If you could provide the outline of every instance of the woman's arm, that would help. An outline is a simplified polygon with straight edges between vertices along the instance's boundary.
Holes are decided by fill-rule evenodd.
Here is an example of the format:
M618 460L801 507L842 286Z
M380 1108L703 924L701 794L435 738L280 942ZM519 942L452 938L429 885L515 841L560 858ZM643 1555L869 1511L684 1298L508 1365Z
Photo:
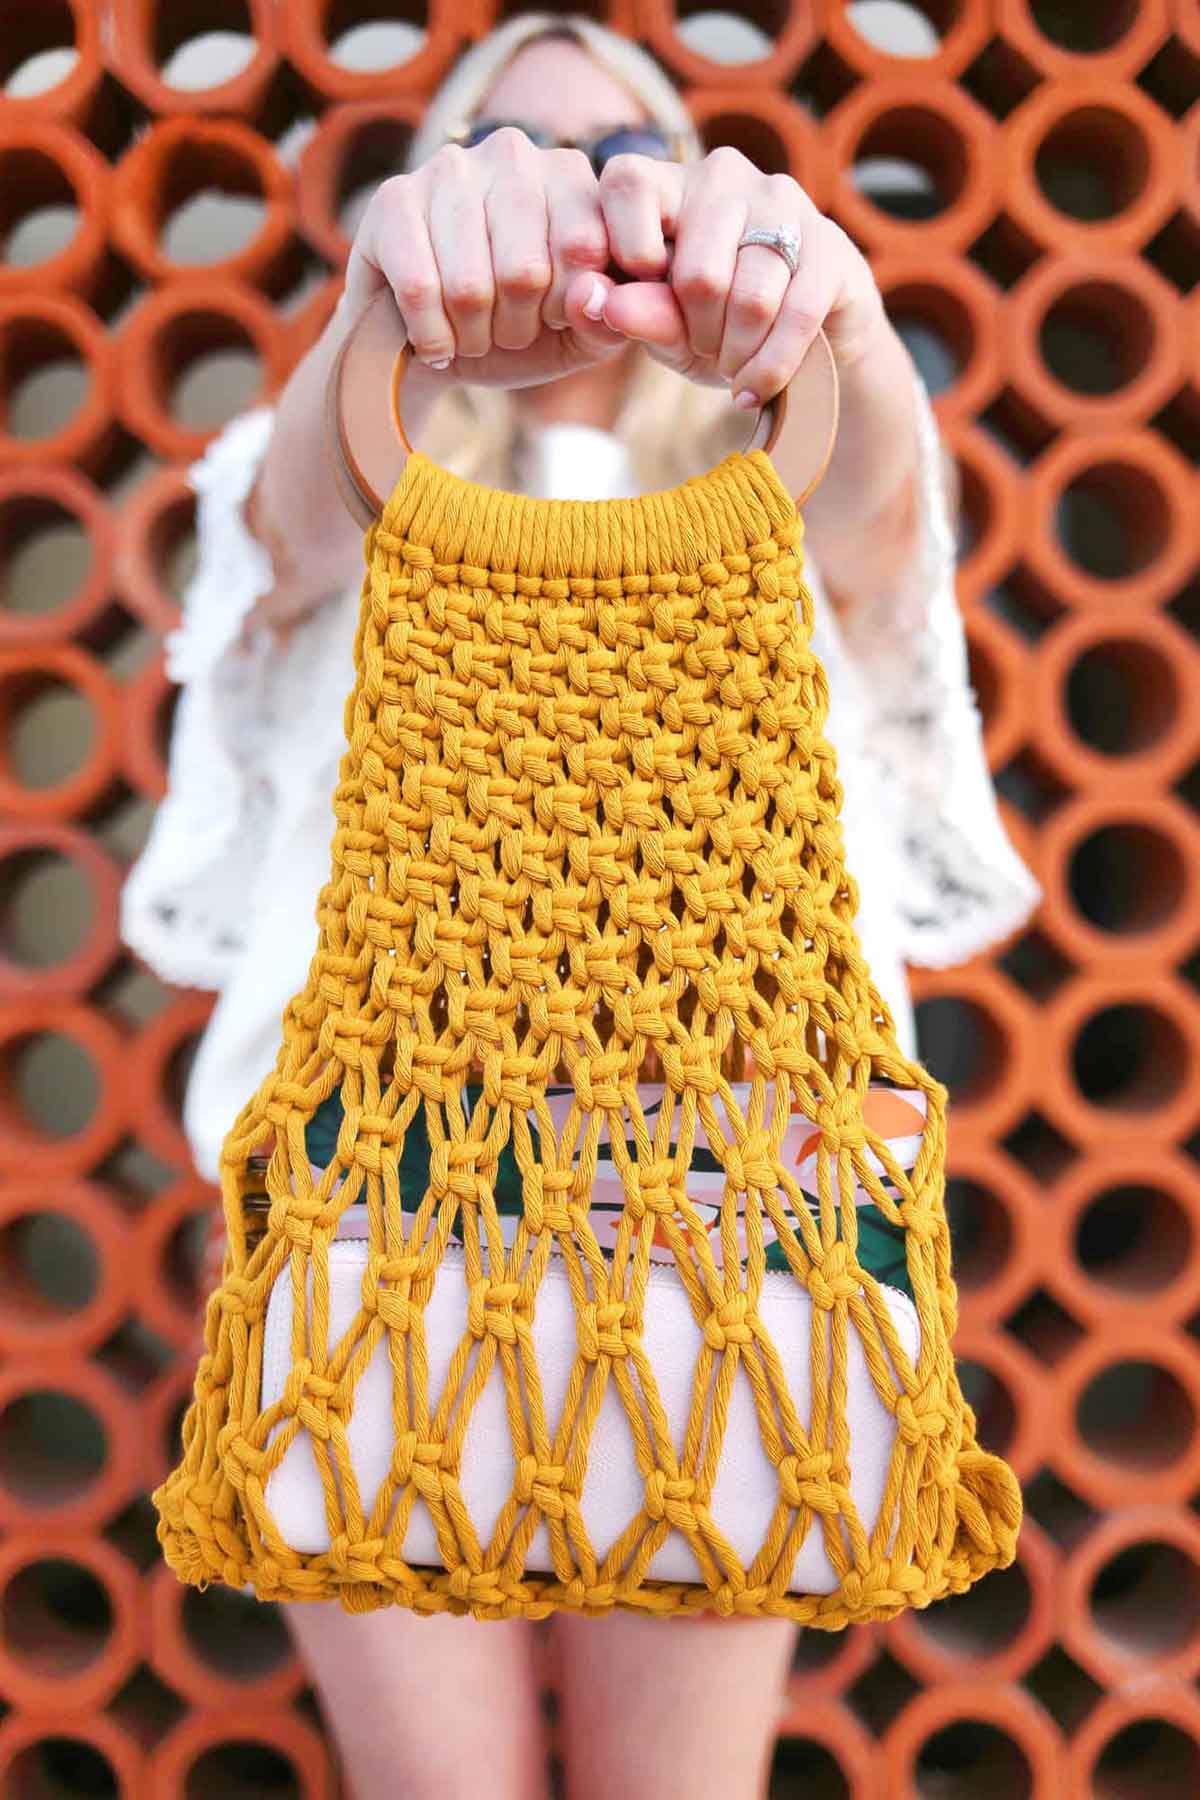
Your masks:
M806 537L831 595L843 605L896 585L904 569L915 564L920 531L917 425L912 365L907 351L880 307L877 325L857 353L839 355L840 409L837 437L825 476L804 504ZM811 461L810 424L793 408L787 414L772 456L786 482L789 466L801 467Z
M259 600L257 612L275 626L287 626L345 583L347 574L361 557L362 530L341 499L336 480L325 412L326 388L337 354L355 320L339 305L321 335L293 371L276 404L273 428L263 463L245 509L246 522L270 553L275 579L273 589ZM438 394L430 371L413 360L405 374L403 401L405 426L411 438L420 439L422 422Z

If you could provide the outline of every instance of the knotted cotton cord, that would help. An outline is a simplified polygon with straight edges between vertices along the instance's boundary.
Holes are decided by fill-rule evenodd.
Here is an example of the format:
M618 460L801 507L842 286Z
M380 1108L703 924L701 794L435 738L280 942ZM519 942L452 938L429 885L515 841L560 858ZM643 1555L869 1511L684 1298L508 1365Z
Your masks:
M1022 1497L1010 1468L980 1447L951 1353L957 1306L944 1201L947 1089L901 1051L854 931L858 892L845 864L825 673L810 646L813 601L801 577L802 522L765 452L750 451L674 488L630 499L545 500L487 489L413 453L379 523L369 532L346 746L335 793L331 874L317 901L318 941L306 984L286 1008L276 1065L230 1127L220 1165L229 1250L211 1298L179 1464L154 1494L166 1560L185 1582L251 1585L262 1599L337 1598L356 1611L391 1603L494 1617L543 1615L556 1607L773 1614L832 1629L927 1603L1013 1561ZM743 1565L710 1506L733 1384L748 1379L779 1496L759 1553ZM669 1246L700 1334L690 1413L677 1448L643 1342L651 1241ZM580 1502L592 1430L608 1383L620 1394L644 1482L643 1505L603 1556L590 1545ZM897 1432L878 1524L869 1533L850 1496L845 1366L851 1329ZM505 1385L516 1475L511 1495L486 1542L471 1520L460 1481L470 1411L498 1367ZM812 1417L800 1418L760 1312L766 1221L812 1305ZM904 1235L921 1336L916 1364L907 1358L879 1285L857 1260L856 1184ZM309 1432L323 1487L331 1549L302 1555L285 1542L266 1501L266 1483L300 1430ZM369 1509L359 1492L345 1436L358 1381L381 1340L389 1351L395 1453ZM577 1319L576 1352L560 1417L545 1407L531 1326L551 1256L565 1266ZM464 1240L465 1326L442 1392L431 1391L422 1316L453 1230ZM362 1206L369 1234L360 1313L341 1341L329 1344L329 1247L349 1205ZM927 1110L920 1152L907 1172L863 1119L871 1079L923 1090ZM259 1410L264 1319L273 1283L291 1277L293 1364L280 1401ZM603 1123L625 1199L614 1248L603 1253L587 1216ZM724 1172L719 1261L686 1187L692 1149L706 1141ZM819 1134L815 1212L778 1154L788 1116L801 1109ZM819 1530L839 1583L829 1594L791 1594L787 1581L808 1531ZM693 1584L648 1581L645 1571L670 1530L687 1538L703 1579ZM428 1188L401 1204L399 1159L418 1108L430 1142ZM309 1166L304 1127L337 1086L345 1111L325 1170ZM511 1144L524 1202L513 1244L505 1245L494 1192L498 1157ZM434 1519L443 1567L410 1566L402 1548L418 1500ZM265 1231L246 1230L251 1156L269 1146ZM545 1520L554 1570L529 1572L525 1556ZM650 1074L666 1091L656 1119L646 1120L636 1088ZM574 1090L566 1122L556 1126L545 1093L557 1081ZM743 1109L730 1081L750 1079Z

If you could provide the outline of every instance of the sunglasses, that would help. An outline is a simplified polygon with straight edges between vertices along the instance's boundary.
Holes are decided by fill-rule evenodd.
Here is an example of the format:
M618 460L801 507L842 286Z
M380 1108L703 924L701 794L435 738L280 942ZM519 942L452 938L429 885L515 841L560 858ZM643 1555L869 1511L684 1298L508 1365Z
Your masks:
M469 148L481 142L493 132L509 124L522 131L538 148L569 147L581 149L587 154L595 173L599 175L607 161L619 154L637 154L663 160L678 160L682 149L677 134L667 132L653 124L631 125L612 128L589 140L557 139L529 124L513 120L480 118L452 134L448 140Z

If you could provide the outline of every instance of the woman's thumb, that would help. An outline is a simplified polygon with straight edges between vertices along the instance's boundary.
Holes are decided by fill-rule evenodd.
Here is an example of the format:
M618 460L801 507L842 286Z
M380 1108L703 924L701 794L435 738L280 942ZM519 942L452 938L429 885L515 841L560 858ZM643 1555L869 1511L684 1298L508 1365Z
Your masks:
M596 271L584 270L572 276L564 291L563 304L567 322L564 335L573 340L583 361L594 360L612 353L629 343L628 337L608 325L602 317L607 297L616 284Z

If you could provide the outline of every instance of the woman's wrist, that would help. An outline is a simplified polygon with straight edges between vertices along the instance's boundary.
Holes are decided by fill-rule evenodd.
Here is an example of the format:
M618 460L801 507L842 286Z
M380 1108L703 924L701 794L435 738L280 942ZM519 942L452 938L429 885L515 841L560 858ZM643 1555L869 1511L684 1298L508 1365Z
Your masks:
M361 552L362 531L343 505L335 478L325 405L328 377L355 316L339 302L318 339L297 364L276 401L273 425L263 462L242 510L246 527L266 551L274 571L271 589L258 600L253 615L281 630L314 609L352 578ZM410 440L417 443L428 411L444 382L410 361L403 384L403 418Z
M919 445L913 367L907 350L881 309L879 324L854 357L839 361L840 405L837 440L827 473L805 507L806 522L816 548L825 562L842 561L861 568L875 544L886 557L912 537Z

